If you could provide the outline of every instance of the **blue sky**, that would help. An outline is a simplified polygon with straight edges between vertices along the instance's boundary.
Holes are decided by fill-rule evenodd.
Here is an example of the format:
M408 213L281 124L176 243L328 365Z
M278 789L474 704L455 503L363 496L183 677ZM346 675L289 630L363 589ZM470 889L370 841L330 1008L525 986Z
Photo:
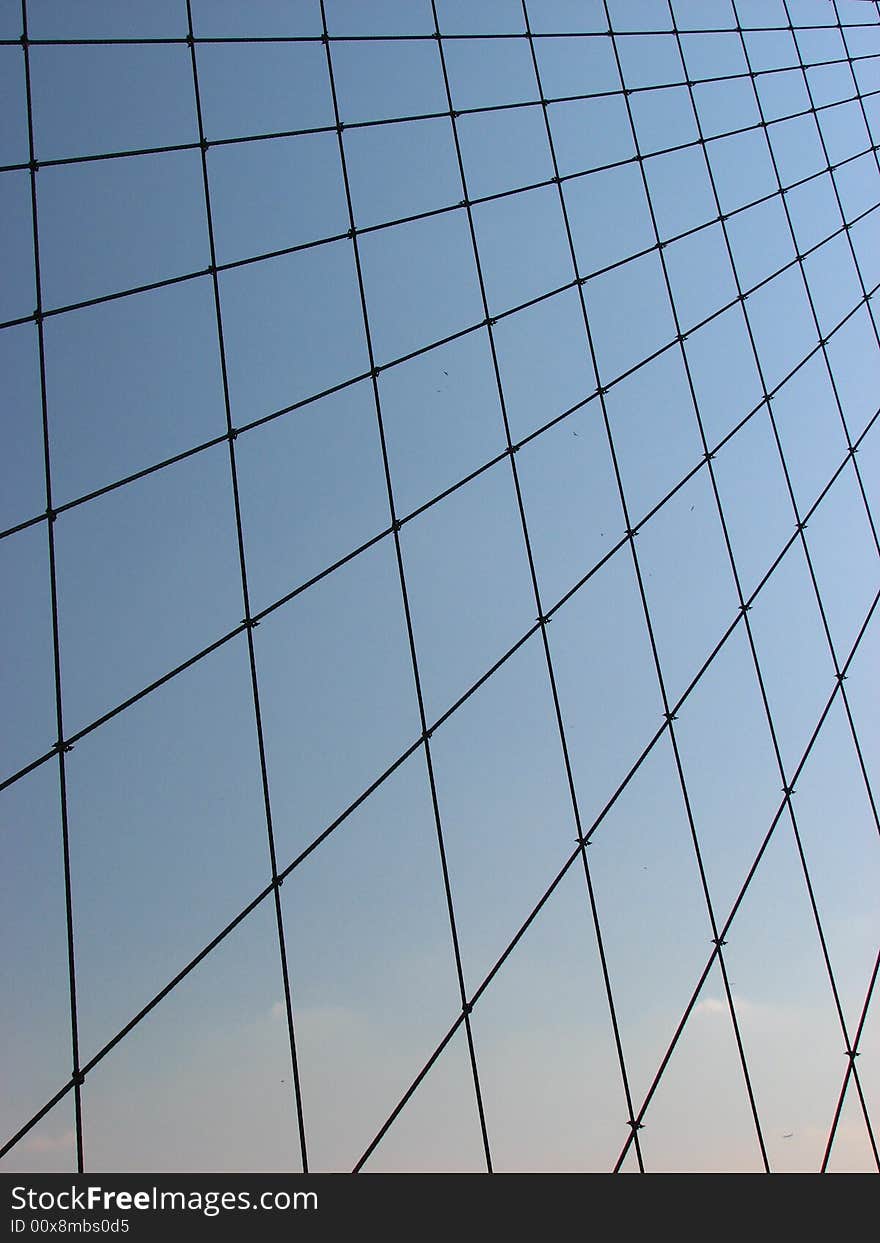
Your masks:
M877 951L880 856L876 811L878 620L870 612L878 590L876 413L880 358L873 290L878 274L880 23L875 5L848 0L682 3L638 2L602 3L528 4L547 122L519 2L436 2L454 129L430 3L325 4L357 250L353 242L318 2L192 3L229 399L269 792L279 870L339 824L286 878L280 893L311 1169L352 1169L462 1011L377 416L378 398L430 749L466 993L472 998L575 849L579 813L588 859L633 1106L639 1111L712 950L713 931L693 844L698 843L714 917L723 926L771 824L776 826L726 937L725 963L771 1168L819 1168L846 1068L845 1044L798 850L800 841L848 1035L855 1037ZM63 711L70 866L81 1058L87 1064L271 879L236 524L186 5L28 2L49 448ZM4 1143L71 1079L70 1013L57 736L29 151L20 6L0 5L3 441L3 728L0 806L4 1082L0 1110ZM270 895L88 1073L82 1092L85 1163L90 1170L287 1170L301 1165L275 914ZM472 1009L472 1033L494 1169L611 1169L628 1139L627 1108L582 862L578 856ZM717 960L646 1111L639 1142L647 1169L759 1169L762 1163ZM469 1050L461 1024L364 1169L485 1169ZM8 1171L76 1168L71 1092L0 1161ZM874 1168L868 1132L851 1084L829 1168ZM860 1040L859 1076L876 1119L880 1047L875 1004ZM844 667L847 672L781 817L782 775L791 780ZM119 705L216 643L215 649L118 713ZM572 773L569 785L548 672L549 651ZM361 272L378 379L372 384L356 258ZM172 39L71 47L40 39ZM675 720L681 787L654 654ZM544 649L528 550L547 623Z

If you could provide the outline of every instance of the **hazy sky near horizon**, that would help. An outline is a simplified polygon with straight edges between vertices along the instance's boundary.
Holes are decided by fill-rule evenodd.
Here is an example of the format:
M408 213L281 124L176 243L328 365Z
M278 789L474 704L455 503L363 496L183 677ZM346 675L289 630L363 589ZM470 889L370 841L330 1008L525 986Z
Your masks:
M527 6L577 266L573 266L520 0L436 0L466 184L460 174L430 1L326 0L326 14L371 339L425 714L432 760L466 993L473 996L572 852L578 837L510 461L515 463L583 831L599 822L587 853L633 1104L638 1112L712 949L713 934L668 729L628 775L665 720L651 640L675 706L737 616L740 602L699 434L702 421L733 556L748 615L787 783L799 763L880 587L877 535L880 355L873 288L880 278L880 14L857 0L796 0L768 0L673 1L680 47L664 0L611 1L612 42L602 3L535 0ZM184 0L145 5L28 0L31 39L171 38L178 42L30 46L52 492L59 633L65 737L76 734L219 639L217 648L78 740L65 759L80 1052L85 1064L266 886L271 877L244 612L193 77ZM270 608L253 635L279 869L345 817L285 881L281 897L311 1169L351 1169L462 1011L352 243L318 0L192 1L212 216L251 614ZM87 1170L285 1170L301 1168L275 913L266 899L88 1074L82 1092ZM474 1046L494 1169L611 1169L628 1135L627 1110L583 868L577 859L472 1010ZM57 739L47 527L46 494L21 9L0 2L0 281L2 670L1 783L51 751ZM846 1069L845 1044L790 817L783 813L727 936L725 960L769 1161L776 1171L819 1168ZM58 757L0 790L1 1145L71 1078L71 1030ZM880 841L876 817L880 622L875 609L844 681L851 720L838 693L797 782L793 809L847 1032L855 1038L880 941ZM716 923L723 925L784 795L746 628L740 620L677 711L675 737ZM714 964L646 1114L640 1137L646 1170L758 1170L762 1163L718 963ZM464 1027L459 1028L364 1169L484 1169L485 1161ZM70 1092L0 1162L10 1172L76 1168ZM829 1168L876 1169L864 1118L850 1084ZM858 1070L875 1129L880 1117L880 1030L876 998L859 1044ZM652 624L648 633L609 444L610 431ZM89 500L90 494L200 445L199 452ZM464 197L468 194L490 321L487 326ZM446 712L526 634L531 634L463 704ZM68 163L72 158L172 146L185 149ZM597 363L592 363L576 279L580 279ZM347 810L406 752L408 756L348 815ZM837 471L804 533L789 540Z

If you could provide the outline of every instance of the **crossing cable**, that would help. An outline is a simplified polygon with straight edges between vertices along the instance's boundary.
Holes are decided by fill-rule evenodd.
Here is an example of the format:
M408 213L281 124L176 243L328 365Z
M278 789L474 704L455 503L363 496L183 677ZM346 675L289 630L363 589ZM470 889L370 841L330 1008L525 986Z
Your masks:
M587 348L593 373L596 378L600 411L630 552L655 666L658 670L656 646L635 544L637 529L632 523L624 489L606 403L607 387L602 380L582 283L578 280L578 297ZM544 88L537 57L526 2L522 0L521 5L532 65L541 106L544 125L570 261L576 278L580 274L567 207L560 177L560 171ZM639 1172L645 1171L629 1080L625 1068L622 1036L611 998L612 989L610 976L603 953L603 966L610 1006L613 1031L623 1075L628 1121L631 1127ZM660 686L667 723L671 724L671 717L661 676ZM579 835L583 860L586 870L586 851L580 826ZM591 901L595 904L591 885ZM598 915L596 923L598 933Z
M82 1173L84 1166L83 1126L79 1042L76 963L70 856L70 833L66 757L72 745L65 742L60 644L58 584L55 539L55 512L53 506L53 485L46 375L46 356L42 308L43 302L35 150L34 118L31 81L28 27L27 0L21 0L22 33L20 42L23 50L28 142L30 161L30 193L36 309L34 314L38 351L43 458L46 502L46 520L52 635L52 659L57 740L52 753L57 755L63 863L72 1068L72 1080L74 1087L74 1122L77 1170Z
M107 1055L274 891L269 883L82 1067L82 1074L90 1073ZM421 734L332 822L278 874L282 881L300 867L424 742ZM471 1007L485 991L576 859L581 855L577 845L481 985L471 997ZM537 621L429 727L432 734L450 719L537 631ZM664 734L666 727L665 720L654 732L592 824L585 838L588 843ZM679 712L742 620L743 610L738 611L672 708L675 713ZM16 1144L71 1090L72 1080L62 1087L0 1149L0 1158ZM564 606L626 542L625 538L565 593L548 612L551 617ZM746 601L750 608L796 541L798 532L794 530ZM463 1010L395 1112L395 1118L465 1017ZM833 472L806 515L808 520L815 513L850 459L848 453ZM844 675L877 605L875 597L844 670ZM855 448L864 441L880 418L879 407L860 435ZM803 764L833 701L833 695L819 721L804 758ZM715 958L713 953L693 1000L692 1005ZM750 873L751 877L769 840L768 836ZM387 1131L391 1118L381 1133Z
M696 1003L713 963L716 950L713 950L694 990L640 1109L639 1118L644 1116L668 1063L671 1058L685 1025ZM785 794L740 890L722 930L722 937L726 936L777 826L791 797L790 789ZM790 788L794 787L801 774L818 736L839 691L841 679L836 677L833 690L811 735L806 748L793 774ZM880 591L874 597L843 667L843 675L847 674L850 665L880 603ZM619 1171L626 1157L631 1141L629 1136L624 1144L615 1167L615 1172ZM852 1048L847 1053L852 1063Z
M789 25L789 29L797 54L804 85L810 105L814 123L824 158L829 155L824 133L818 117L812 89L788 7L787 0L783 0L783 6ZM853 468L876 549L880 556L880 540L858 464L854 457ZM823 356L833 394L846 439L850 443L849 429L826 347L823 344ZM844 236L847 243L859 286L864 294L866 288L862 268L851 235L851 229L847 228ZM828 176L842 222L846 225L846 218L838 184L833 171L829 165ZM866 308L877 347L880 352L880 335L872 303L867 299ZM808 291L812 313L821 337L821 333L811 293ZM783 195L783 203L794 241L794 231L786 201ZM858 86L852 64L848 63L858 99ZM875 146L873 151L875 162L880 172L880 164ZM801 262L801 272L806 285L806 275ZM871 135L866 123L866 132ZM774 168L778 179L778 169ZM768 146L772 146L768 137Z
M57 157L40 160L40 167L60 167L166 154L199 151L199 141L186 142ZM322 125L215 138L211 139L209 146L218 148L334 133L334 125ZM358 130L445 119L448 113L435 111L392 117L346 122L346 128ZM457 110L460 116L478 116L539 107L539 100L526 100L499 104L474 106ZM547 103L554 104L581 102L618 96L620 91L600 91L549 97ZM674 90L686 86L685 81L632 87L634 93ZM745 78L747 74L741 73L734 75L718 75L695 79L696 84L707 85ZM29 162L0 163L0 173L28 171ZM845 63L847 57L832 61L809 62L805 68L818 68ZM797 65L779 69L756 71L756 76L797 71ZM879 59L880 52L853 56L854 61ZM846 101L835 101L821 107L835 107ZM868 98L877 92L871 91L865 93ZM775 119L774 124L787 118L781 117ZM331 42L341 41L334 37Z
M720 947L716 944L711 952L648 1093L634 1121L615 1167L615 1173L619 1170L637 1136L638 1129L659 1082L715 961ZM577 850L570 854L516 933L473 995L472 1002L477 1003L551 897L579 854ZM405 1093L377 1133L355 1167L353 1172L358 1172L375 1150L454 1035L461 1018L456 1018ZM725 938L758 868L788 799L787 794L777 811L745 879L732 909L721 929L721 940ZM797 779L805 765L841 685L836 679L831 694L810 737L795 774ZM856 653L880 602L880 592L877 592L860 628L846 663L847 670ZM619 789L596 819L588 837L596 832L619 794ZM654 742L666 731L663 725L655 735Z
M858 734L845 687L842 687L842 699L858 761L878 834L880 834L880 818ZM801 53L796 30L792 25L787 3L783 0L784 7L801 68L805 87L811 107L815 110L815 101ZM869 501L863 485L860 471L856 469L856 478L866 511L875 546L880 554L880 545L877 541L877 532ZM845 235L860 288L865 292L866 288L863 272L853 243L851 229L847 229ZM829 165L829 177L841 220L846 224L846 218L840 191L833 170ZM867 298L865 304L877 347L880 352L880 336L871 300ZM866 132L870 135L864 102L858 94L858 83L851 62L849 68L860 106ZM816 127L824 158L828 153L824 134L817 118ZM837 403L843 424L845 435L849 435L841 404L837 398ZM880 161L875 147L873 154L877 170L880 175ZM849 56L849 51L844 39L844 48ZM829 364L829 377L834 385ZM843 39L842 29L838 28Z
M43 317L53 317L210 276L213 269L209 266L69 303L43 309ZM228 271L291 255L342 240L348 235L337 233L215 265L217 271ZM462 203L451 203L406 216L363 227L361 233L375 232L461 210ZM207 148L219 147L233 143L302 136L317 133L333 133L333 126L316 129L254 136L239 139L211 140ZM556 180L552 178L474 198L473 203L491 202L554 184ZM634 163L635 156L562 175L562 181L574 180ZM350 130L372 126L430 119L446 119L449 113L434 113L408 118L345 124ZM761 123L757 122L713 135L708 141L716 142L762 128ZM459 116L482 112L506 111L513 108L539 106L539 101L527 104L503 105L458 111ZM698 146L698 140L690 140L651 152L652 158ZM0 330L33 322L34 316L29 314L0 321ZM767 125L775 125L811 114L812 110L807 108L774 119ZM620 92L605 92L598 96L592 95L548 99L548 104L620 94ZM855 96L818 106L824 111L854 102ZM877 149L877 144L840 162L841 166ZM53 161L36 161L38 170L71 160ZM93 157L100 160L124 158L124 152ZM127 154L161 154L163 149L155 148ZM6 171L26 171L31 165L9 166ZM201 149L199 143L167 150ZM864 98L871 98L880 93L879 88L864 93ZM820 176L827 170L821 169L804 180ZM633 92L654 88L633 87ZM750 203L735 210L744 212ZM714 222L704 222L698 229ZM710 79L697 79L698 84Z
M878 951L854 1038L851 1056L849 1057L821 1165L820 1172L826 1173L841 1116L846 1094L854 1063L854 1058L859 1055L859 1047L877 979L880 966L880 951ZM880 1155L873 1133L868 1129L868 1136L872 1149L875 1163L880 1171Z
M455 966L463 1015L477 1112L487 1170L492 1173L492 1160L475 1046L473 1036L452 890L441 818L428 724L425 708L417 649L411 613L394 491L387 447L376 363L371 330L371 322L361 262L360 249L343 136L344 125L341 121L324 0L320 0L322 34L335 119L340 162L346 200L363 327L371 373L374 406L379 437L400 589L421 729L421 738L429 786Z
M229 433L225 433L209 438L139 470L55 506L55 513L60 515L164 469L226 442ZM370 378L370 371L359 373L298 401L234 427L236 437L240 436L364 381ZM652 253L658 247L652 246L624 257L539 296L495 313L496 320L508 318L545 300L574 288L578 281L584 283ZM480 329L485 326L485 319L456 333L382 364L381 370L386 371ZM827 172L844 166L874 152L876 148L871 147L789 184L784 190L790 190L822 177ZM718 216L663 239L663 245L669 245L695 235L719 223L722 217ZM803 254L810 255L840 235L844 229L866 218L880 207L880 203L875 203L841 228L821 240ZM551 178L545 181L498 194L471 199L472 205L478 205L534 189L549 187L556 182ZM0 531L0 541L47 520L45 513L41 512ZM778 190L730 210L726 216L730 218L778 197ZM346 233L293 247L290 251L277 252L278 256L348 238ZM746 292L746 297L789 269L796 262L793 257L789 262ZM276 257L274 253L228 264L216 264L218 274L240 265ZM691 334L721 315L732 306L728 302L688 330ZM699 140L653 153L650 158L699 145ZM588 171L605 171L636 162L633 158L598 167ZM405 222L401 220L376 226L361 227L361 235ZM633 365L627 375L655 360L655 354ZM26 320L8 322L0 327L15 327L31 321L30 317ZM755 125L743 130L738 130L716 137L726 137L760 127ZM561 182L588 174L576 173L560 177ZM194 275L193 279L211 276L211 271L207 269ZM432 213L426 213L406 218L406 222L422 219ZM61 314L83 308L77 306L63 308L55 313ZM809 114L808 109L778 120ZM619 382L622 377L616 377L608 386ZM128 296L133 291L125 291L118 296ZM674 339L666 348L672 348L676 344ZM462 205L456 204L453 210L459 210Z
M649 633L656 674L669 728L670 740L702 889L712 931L713 942L718 946L718 963L752 1119L765 1173L771 1169L732 990L705 867L701 845L674 723L675 717L671 711L659 653L655 640L640 570L637 565L646 624ZM610 12L604 0L603 5L611 47L624 96L624 102L646 202L658 251L658 259L678 341L678 350L696 420L720 525L732 571L740 606L744 606L744 598L730 542L727 522L717 486L698 396L685 347L685 340L658 226L655 208L631 105ZM705 144L700 145L705 157Z
M446 59L435 0L431 0L434 30L448 107L452 134L464 202L473 259L483 310L496 391L498 399L531 586L564 768L569 799L575 824L587 894L615 1043L616 1052L628 1113L632 1115L632 1101L610 975L583 831L582 820L547 629L548 619L544 610L516 460L494 330L476 231ZM637 1158L642 1169L641 1150L637 1147Z
M216 256L211 193L207 162L207 144L205 140L199 75L194 37L191 0L186 0L188 35L197 122L200 141L204 201L212 274L213 299L226 422L229 463L244 616L242 623L246 637L249 663L254 725L258 750L263 802L271 875L292 1079L292 1087L297 1124L302 1171L308 1173L308 1155L295 1032L292 992L288 962L276 851L253 630L256 624L251 611L235 448L236 435L232 423L226 352Z
M847 1052L851 1054L851 1042L838 987L793 804L789 800L788 813L832 994ZM809 550L804 521L800 521L799 510L772 404L768 399L767 411L787 488L798 525L800 540L836 675L841 682L842 699L845 693L842 683L841 671ZM861 481L849 431L843 411L824 339L787 202L783 194L782 203L802 282L848 446L853 470ZM762 389L766 393L766 384L747 308L743 302L743 312ZM858 1073L854 1067L853 1077L867 1126L871 1132L871 1122ZM765 140L779 190L782 184L774 151L765 129ZM775 730L771 730L783 787L787 788L784 764L777 744ZM760 118L764 120L764 111L754 79L751 85ZM751 63L744 35L739 31L739 38L745 62L751 71ZM863 488L862 496L877 548L876 532ZM733 13L738 24L739 18L735 0L731 0ZM856 739L857 752L861 756L861 750ZM767 703L768 723L770 717Z
M787 488L808 566L812 584L828 642L836 675L841 673L827 624L825 611L810 557L788 468L758 352L747 304L743 299L742 311L753 357ZM786 789L785 769L778 741L778 734L770 704L750 618L745 610L745 602L711 459L708 467L738 597L744 610L745 631L780 778ZM843 1018L810 876L793 806L789 801L788 810L814 916L841 1022ZM841 696L845 704L863 776L871 806L875 807L873 794L844 688L841 681ZM720 225L727 255L738 293L743 291L726 221L722 214ZM683 71L687 77L687 64L672 2L667 1ZM720 214L721 206L714 172L704 145L703 154L707 176L716 205ZM698 133L702 137L702 125L693 90L689 87L690 103ZM701 436L705 444L705 437L699 408L695 403ZM686 350L682 343L682 353L690 381L690 373ZM847 223L841 206L842 223ZM667 277L667 285L672 299L671 286ZM844 1025L844 1038L849 1039ZM797 250L797 243L792 236L793 244ZM661 261L666 269L661 249Z
M244 623L240 623L217 639L66 738L64 743L71 746L207 657L242 632ZM353 550L283 595L252 616L259 621L285 605L390 534L390 527L377 533ZM397 521L403 526L504 460L506 449ZM707 462L704 455L637 523L637 529L642 529ZM599 395L593 392L525 437L516 447L522 447L586 406ZM0 782L0 793L55 756L54 746ZM764 396L714 447L712 451L715 455L728 443L762 410L766 400ZM606 384L609 390L677 344L677 337ZM768 396L773 397L819 352L818 342L777 384ZM865 303L861 298L828 333L829 339L842 329ZM735 298L690 330L691 334L726 310L738 305L740 298ZM567 598L606 562L610 554L605 554L563 599ZM864 428L859 440L864 439L878 417L878 410ZM880 287L879 282L868 294L873 295Z
M172 36L88 37L84 38L42 37L30 40L33 46L85 47L96 46L178 46L187 44L186 35ZM204 35L194 37L195 46L219 45L314 44L322 42L321 34L275 35L262 36ZM337 34L330 37L334 43L424 42L434 39L433 34L415 32L403 34L388 33L377 34ZM522 32L495 31L450 33L443 36L446 41L502 41L521 40L524 36ZM535 34L536 39L590 40L602 38L608 32L603 31L542 31ZM639 37L670 34L668 29L633 29L619 32L622 37ZM731 27L688 27L686 33L690 35L730 34ZM780 26L757 26L744 27L746 33L772 33L778 31ZM0 37L0 46L15 46L18 40ZM820 23L808 29L834 29L833 23ZM848 23L846 28L863 29L866 23Z
M41 332L42 312L40 312L39 317L31 317L36 318L37 326ZM35 168L31 168L31 181L34 181ZM34 147L32 147L32 131L31 133L31 154L34 154ZM45 399L44 401L44 416L45 414ZM26 43L25 46L25 55L27 55L26 50ZM34 198L36 198L35 191L34 192ZM51 526L51 521L47 524ZM275 891L277 897L277 887ZM34 186L32 186L32 190L34 190ZM246 629L250 630L250 626ZM216 276L216 270L214 274ZM853 446L853 452L855 447ZM230 445L231 448L231 442ZM61 736L61 730L60 733Z
M59 167L166 154L199 151L199 141L183 142L43 159L40 167ZM244 144L290 139L334 133L335 125L320 125L287 130L254 133L210 139L210 146L219 148ZM397 117L377 118L346 122L346 128L357 130L445 119L448 114L440 110ZM458 110L461 116L477 116L539 107L538 100L524 100L500 104L474 106ZM549 97L547 102L554 104L577 102L613 97L620 93L616 89ZM681 82L632 87L634 93L677 89L687 84ZM701 85L726 82L747 77L744 73L733 75L716 75L694 80ZM29 162L0 163L0 174L28 170ZM818 68L845 63L847 57L832 61L808 62L806 68ZM769 73L794 72L798 66L790 66L780 69L755 71L758 76ZM852 57L855 61L879 59L880 53L869 53ZM837 106L844 101L836 101L822 107ZM206 41L195 39L196 46ZM340 42L340 38L332 37L332 42ZM17 46L19 41L7 41ZM455 37L444 35L444 39Z
M851 54L845 31L851 29L850 25L841 22L837 0L831 0L836 19L836 27L839 31L849 65L850 70L866 131L872 138L872 130L864 104L853 64L854 58ZM876 145L873 149L875 161L880 173L880 161L876 155ZM880 7L877 11L880 20ZM857 28L864 29L861 25Z
M757 373L764 397L769 420L810 577L836 674L840 678L840 668L827 623L826 614L810 556L805 533L806 522L802 522L758 351L747 303L743 300L742 305L744 320ZM849 1048L849 1039L812 882L793 805L789 801L788 812L821 947L845 1041ZM777 766L785 790L788 786L776 729L749 617L745 614L745 626L757 682L769 730ZM737 291L741 291L738 269L726 222L722 217L721 228ZM856 732L847 704L847 711L869 798L873 807L874 801ZM720 210L720 201L711 162L705 154L706 171L714 199ZM701 122L692 91L691 103L698 132L702 134ZM687 66L680 38L676 33L678 51L686 74ZM823 350L821 331L816 320L817 335ZM740 592L739 577L733 569L738 592ZM792 229L792 242L797 254L797 243ZM675 27L675 15L670 3L670 14ZM841 696L845 698L845 689L841 683ZM867 1126L871 1128L865 1105ZM848 438L848 448L853 447Z

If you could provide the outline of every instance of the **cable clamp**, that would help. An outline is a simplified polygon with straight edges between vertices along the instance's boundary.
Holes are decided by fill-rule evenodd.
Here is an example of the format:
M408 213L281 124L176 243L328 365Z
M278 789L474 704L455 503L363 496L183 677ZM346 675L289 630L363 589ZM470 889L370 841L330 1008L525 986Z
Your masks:
M711 943L715 945L719 949L727 944L727 940L722 937L718 938L712 938Z
M626 527L626 536L631 539L633 539L639 534L638 528L632 528Z
M806 519L797 523L797 530L801 532L805 531L808 525Z
M401 530L402 526L402 521L398 518L395 517L392 522L390 528L392 532L397 533Z
M716 455L715 451L706 451L703 455L703 461L708 462L714 460Z
M676 713L667 710L664 714L665 721L669 724L678 719Z
M473 1008L473 1002L464 1002L462 1007L462 1011L465 1016L469 1016L472 1012Z
M206 138L201 138L199 145L203 152L207 152L211 144Z
M847 679L847 674L843 670L836 675L837 682L840 683Z
M28 167L31 173L35 174L39 171L40 165L38 160L33 159L29 162Z
M538 623L544 626L548 625L552 621L552 617L548 615L539 614L536 619Z
M631 1129L634 1131L641 1129L643 1129L643 1124L640 1122L632 1118L628 1118L627 1122Z
M63 753L68 753L72 752L74 748L74 744L62 740L55 744L54 750L60 754Z
M46 509L45 514L46 517L49 522L54 523L57 519L58 515L57 511L53 508L50 507Z
M497 321L496 317L487 317L485 321L486 326L490 327L496 325Z
M252 629L257 627L261 622L257 619L246 617L242 619L241 624L245 626L246 629Z
M74 1070L72 1074L72 1081L76 1086L80 1086L84 1083L85 1075L82 1070Z
M789 799L795 792L795 786L792 784L791 786L783 785L782 791Z
M194 46L194 37L192 33L188 33L185 38L185 42L188 47L193 48Z

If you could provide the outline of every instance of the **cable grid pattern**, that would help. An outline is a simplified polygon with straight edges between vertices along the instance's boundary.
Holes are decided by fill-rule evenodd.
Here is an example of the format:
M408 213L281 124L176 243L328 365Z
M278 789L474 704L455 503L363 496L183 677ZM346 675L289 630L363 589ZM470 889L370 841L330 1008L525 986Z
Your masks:
M589 1018L606 1042L614 1112L579 1117L605 1162L573 1152L570 1168L665 1169L662 1137L649 1146L652 1119L678 1053L708 1013L727 1024L732 1041L723 1100L747 1119L748 1144L713 1158L736 1168L785 1169L777 1112L760 1048L759 1007L747 994L750 959L736 957L737 931L785 836L790 851L787 883L798 888L836 1043L833 1096L826 1095L812 1167L832 1169L847 1108L866 1160L878 1171L876 1079L867 1049L879 961L876 920L860 928L871 955L849 963L809 803L796 798L834 727L845 741L846 762L856 775L827 778L828 807L853 821L856 797L866 827L860 863L866 877L876 860L880 823L872 784L870 643L877 635L880 545L872 505L880 334L876 323L880 8L873 0L489 4L484 14L443 0L373 7L331 1L257 6L240 34L231 8L184 0L159 7L142 32L96 10L81 32L55 6L22 0L20 15L4 18L0 50L24 126L0 151L4 215L20 230L25 277L0 305L0 345L36 358L28 401L12 396L32 439L41 492L11 489L0 549L38 549L43 589L25 626L50 628L51 725L8 752L0 781L3 800L50 780L58 804L45 871L61 872L68 1066L37 1075L28 1106L5 1118L0 1157L29 1159L63 1150L40 1129L73 1103L68 1159L80 1172L91 1166L89 1086L122 1047L142 1050L151 1027L246 928L268 909L285 1063L279 1098L291 1149L277 1154L279 1169L378 1168L384 1141L460 1045L463 1068L447 1112L472 1111L473 1163L490 1172L559 1157L515 1146L497 1119L503 1038L477 1021L563 893L580 906L595 968ZM89 824L101 817L83 790L117 782L112 751L90 768L77 754L172 691L220 718L213 692L186 691L196 670L216 682L234 657L243 687L231 747L236 764L252 764L247 822L228 831L248 838L260 882L241 901L233 881L215 904L204 898L198 863L189 902L211 913L212 934L158 959L125 1019L84 1017L103 989L89 927L90 883L120 906L106 908L121 921L138 899L138 851L84 882L101 860ZM297 916L298 896L332 843L349 850L356 819L412 771L429 825L453 1003L429 1040L414 1036L408 1070L377 1071L382 1100L355 1153L324 1139L323 1114L345 1113L346 1101L316 1087L315 1018L299 969L330 974L328 946L372 936L356 926L355 888L318 897ZM117 631L129 627L143 678L92 672L73 629L92 608L80 599L77 556L101 558L67 534L80 519L128 532L130 497L147 496L151 527L187 547L163 508L172 486L192 489L190 506L209 504L180 471L212 470L223 454L225 524L212 541L230 543L233 614L207 604L180 648L124 611L112 618L112 593L93 608ZM86 379L78 415L62 392L64 368L105 366L126 316L161 316L164 297L203 298L215 380L204 379L193 352L181 372L195 377L179 398L173 433L138 459L111 451L90 428ZM492 920L490 879L505 875L510 824L485 829L491 844L477 846L477 823L491 815L476 794L477 780L444 739L512 671L533 659L541 704L525 686L503 705L515 722L542 717L555 753L555 792L525 830L529 863L509 881L517 915L483 941L481 919ZM173 62L192 102L188 133L159 133L127 117L125 97L103 103L131 144L102 150L101 126L67 150L58 110L46 103L52 67L110 66L115 57L143 56L157 114ZM730 858L706 806L708 781L687 724L720 670L738 652L775 800L759 824L746 790L745 742L728 762ZM617 672L638 681L657 715L623 725L620 771L590 769L596 737L616 731L617 708L573 673L569 639L555 632L579 604L603 615L620 607L611 583L626 583L627 618L584 635L586 664L603 661L616 627L638 638ZM653 834L652 797L629 814L627 801L662 763L669 770L694 905L669 872L645 900L641 864L611 883L600 850L627 813ZM671 987L647 1053L629 993L645 985L653 970L652 931L680 903L706 924L705 946L689 944L682 996ZM326 762L341 774L333 814L306 805L302 824L287 790L309 780L310 722L339 732L339 753ZM81 186L136 230L80 271L74 220ZM464 671L446 666L435 582L451 574L448 617L473 617L482 641ZM799 717L800 687L781 692L773 666L807 613L821 672L794 664L794 681L810 687L808 720ZM386 739L381 642L402 662L407 709ZM444 1120L412 1139L414 1168L457 1167ZM150 565L149 530L132 567L152 579L170 635L187 602L174 600L175 582ZM321 630L359 633L359 672L322 665ZM359 1078L370 1078L368 1041L350 1015L326 1038L328 1064L341 1058L334 1040L349 1041ZM280 65L284 128L260 129L248 109ZM499 573L517 581L497 629L479 593ZM321 534L320 487L330 509L355 508L334 550ZM280 190L267 167L290 152L321 154ZM423 405L433 435L451 442L449 465L433 440L403 431L400 415ZM280 454L291 483L273 501L271 475L254 475L254 454ZM484 767L498 766L501 785L520 779L504 762L500 717L485 740ZM141 935L150 963L152 934L166 920L163 892L147 892ZM594 531L553 515L554 497L575 490ZM266 195L286 238L247 223L258 192ZM364 520L356 495L355 458L375 477L375 505ZM301 700L282 691L283 649L319 671L296 673ZM707 725L734 719L739 688L723 684ZM37 829L21 813L4 813L6 849ZM335 584L376 580L362 614ZM275 382L262 379L301 331L302 351ZM391 1029L409 1038L408 976L391 991L404 1000ZM859 549L837 579L829 568L828 545ZM221 856L226 833L214 825L192 852ZM182 736L183 769L203 754L195 726ZM775 592L796 573L800 591L787 617ZM558 1072L594 1075L588 1033L583 1056ZM835 428L814 446L806 406ZM70 448L98 463L98 474L68 469ZM698 524L713 532L712 570L703 566ZM546 360L546 375L530 376L525 340ZM569 353L589 379L559 382ZM200 249L175 194L191 196ZM641 432L630 430L630 412L656 404ZM796 974L803 944L776 946ZM90 360L80 325L95 325L97 352ZM486 885L487 914L474 913L473 886ZM281 347L268 339L269 320L287 322ZM421 916L396 927L402 953ZM172 827L188 860L184 808ZM293 436L288 462L266 437ZM459 566L470 555L486 562L468 580ZM227 114L241 110L243 132L224 132ZM160 219L155 257L144 210ZM284 509L300 488L302 526ZM288 305L272 306L273 281L283 281ZM427 996L433 989L431 958L418 976ZM190 330L185 311L171 333L185 341ZM357 403L357 433L338 403ZM677 567L693 558L695 578L682 581ZM688 1168L669 1138L672 1168ZM249 160L230 176L218 161ZM215 410L214 424L196 412L198 401ZM62 419L82 418L82 429L64 432ZM247 69L238 56L272 56Z

